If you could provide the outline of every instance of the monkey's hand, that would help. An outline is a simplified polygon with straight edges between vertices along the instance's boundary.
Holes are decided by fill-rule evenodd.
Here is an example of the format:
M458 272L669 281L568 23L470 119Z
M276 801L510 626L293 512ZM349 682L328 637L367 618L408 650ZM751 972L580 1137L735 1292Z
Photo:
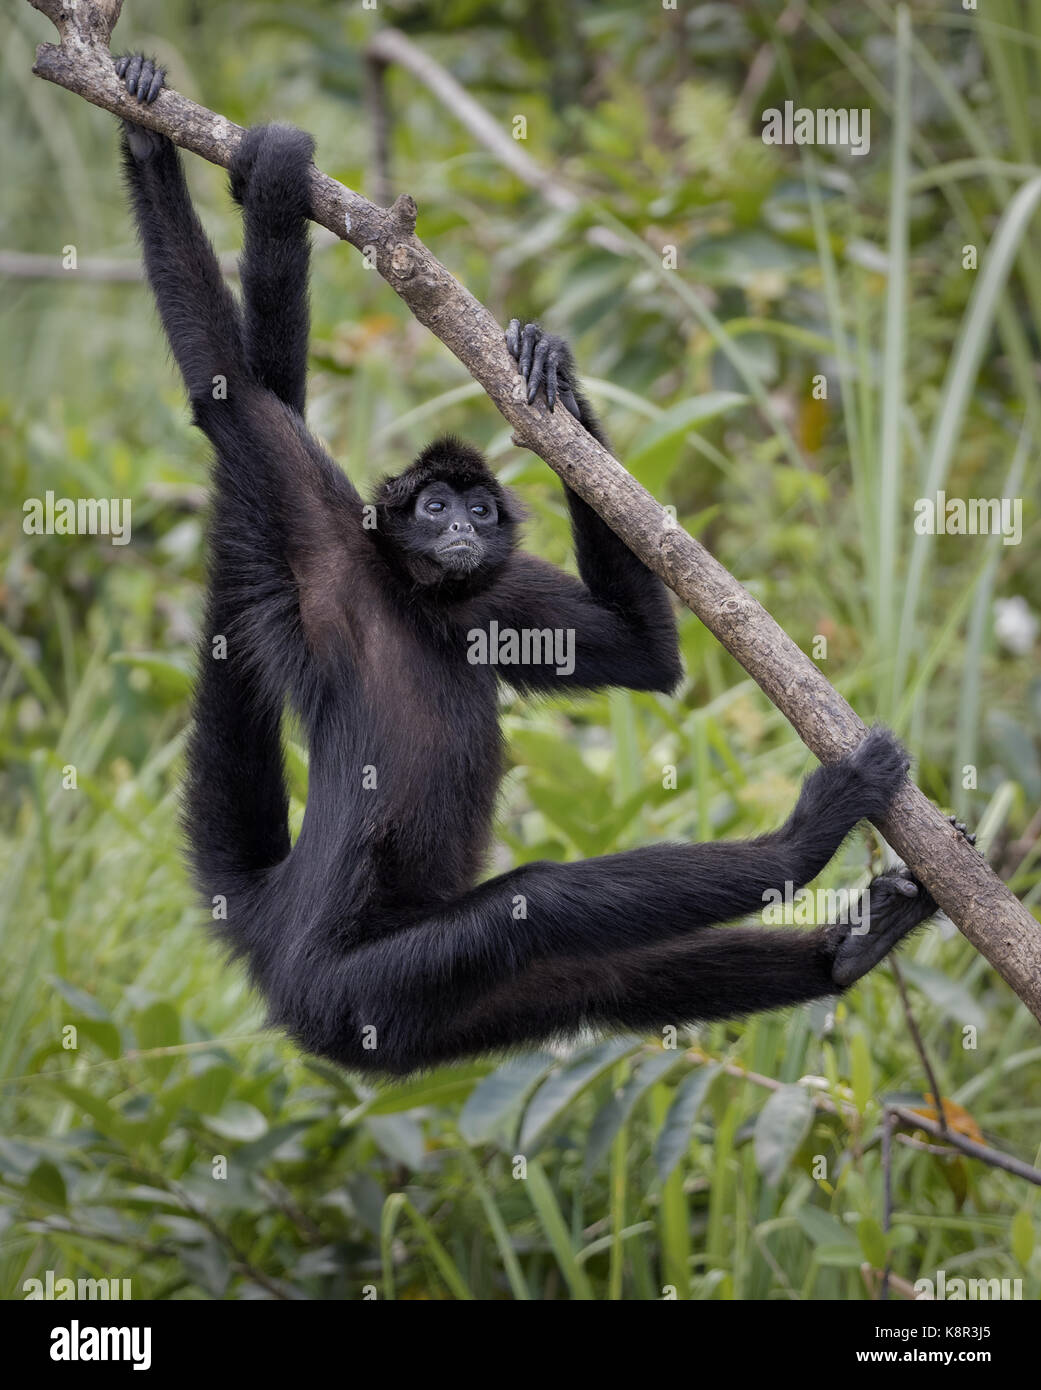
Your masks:
M230 191L235 201L248 208L260 211L271 220L298 220L310 216L309 174L315 142L310 134L285 124L269 124L249 128L229 163Z
M165 70L157 66L154 61L141 54L127 54L114 59L115 70L129 94L136 97L139 104L152 104L162 90L165 78ZM124 118L122 124L127 146L135 160L142 161L150 159L169 142L168 137Z
M520 319L515 318L510 321L505 337L508 349L517 362L527 389L527 400L529 404L534 401L540 386L544 385L547 404L552 412L558 398L576 419L582 420L582 412L575 393L577 382L574 360L569 346L563 337L544 333L538 323L530 322L522 325Z

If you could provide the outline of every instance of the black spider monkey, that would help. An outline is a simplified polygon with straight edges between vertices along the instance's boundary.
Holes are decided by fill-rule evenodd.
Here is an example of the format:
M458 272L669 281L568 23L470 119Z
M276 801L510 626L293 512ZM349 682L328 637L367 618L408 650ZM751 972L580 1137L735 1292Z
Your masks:
M188 766L185 819L195 873L205 898L226 905L222 939L245 959L277 1022L307 1050L354 1068L392 1074L594 1028L644 1031L675 1023L727 1018L837 993L859 978L937 906L906 870L877 877L869 887L870 932L859 934L842 922L807 931L711 927L762 908L765 891L805 884L822 870L858 821L885 813L910 763L890 732L876 727L851 755L810 775L786 824L752 842L654 846L577 863L536 862L478 884L502 767L497 667L467 660L468 635L476 630L566 629L576 633L575 669L564 676L551 664L510 666L502 672L521 692L610 686L670 693L682 675L674 623L663 586L583 500L567 489L580 581L517 549L518 506L475 449L450 437L431 443L404 473L381 484L371 509L305 428L310 136L286 126L247 131L230 165L230 190L243 211L242 310L230 293L189 199L178 154L169 139L124 121L124 162L149 280L195 416L216 453L208 599ZM563 340L512 320L506 337L532 402L541 386L606 446ZM290 845L280 723L287 696L305 725L311 757L306 815L295 847ZM139 55L115 63L129 93L148 103L161 91L164 73Z

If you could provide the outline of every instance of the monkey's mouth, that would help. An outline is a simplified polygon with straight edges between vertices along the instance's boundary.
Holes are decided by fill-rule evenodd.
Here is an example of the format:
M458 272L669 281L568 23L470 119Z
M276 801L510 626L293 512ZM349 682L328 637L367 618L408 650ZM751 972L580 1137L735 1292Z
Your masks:
M437 556L441 563L451 568L468 569L474 568L480 563L481 553L481 548L474 540L463 538L458 538L438 548Z

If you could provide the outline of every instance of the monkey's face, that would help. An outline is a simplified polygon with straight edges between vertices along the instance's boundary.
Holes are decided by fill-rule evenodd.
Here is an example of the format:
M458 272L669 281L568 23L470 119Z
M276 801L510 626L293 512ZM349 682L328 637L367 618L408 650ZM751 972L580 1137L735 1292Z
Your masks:
M411 555L423 557L445 575L467 576L502 563L508 549L496 501L490 490L478 484L461 490L445 480L434 480L415 495L409 524L402 539Z

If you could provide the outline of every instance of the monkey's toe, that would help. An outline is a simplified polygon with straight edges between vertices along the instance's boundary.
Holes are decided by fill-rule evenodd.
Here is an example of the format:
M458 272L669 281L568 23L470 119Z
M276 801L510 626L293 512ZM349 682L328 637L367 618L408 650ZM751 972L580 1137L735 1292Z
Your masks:
M114 60L114 65L117 76L123 81L128 93L137 97L139 104L152 104L164 86L165 70L157 65L154 61L139 53L122 55Z

